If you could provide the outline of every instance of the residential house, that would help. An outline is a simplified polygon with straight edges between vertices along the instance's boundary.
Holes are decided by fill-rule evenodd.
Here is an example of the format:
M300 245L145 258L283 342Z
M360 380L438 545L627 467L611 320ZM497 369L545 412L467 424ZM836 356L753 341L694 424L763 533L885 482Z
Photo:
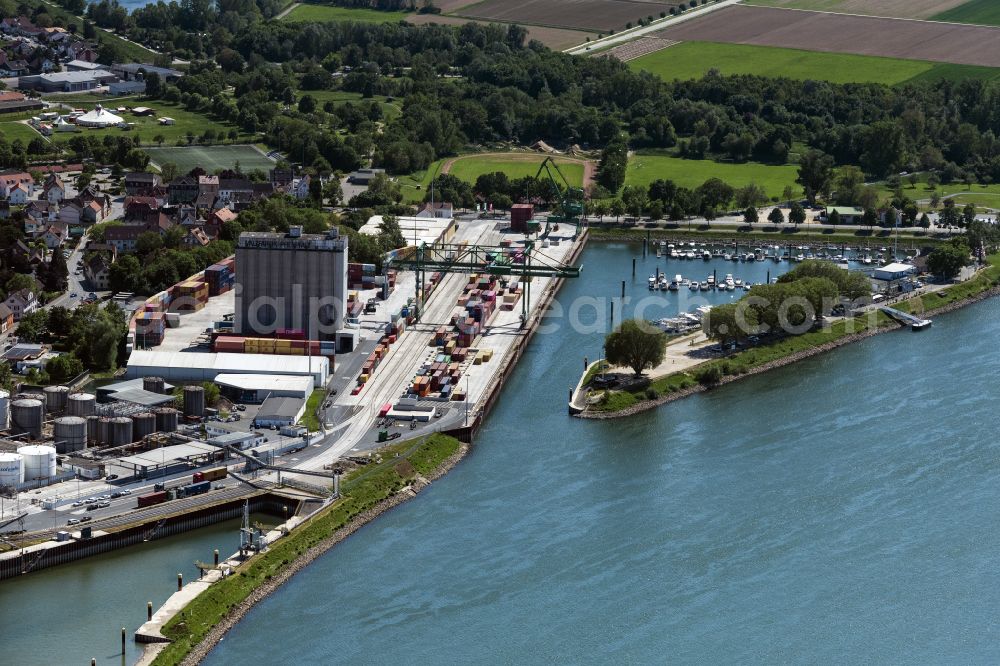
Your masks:
M10 77L21 77L29 73L29 66L28 62L22 59L17 59L15 60L10 60L4 64L3 69L4 75Z
M91 289L97 291L106 290L110 288L110 275L111 263L103 253L95 253L91 259L84 265L84 276L88 282Z
M11 330L15 323L13 312L5 303L0 303L0 334L3 334Z
M110 227L105 230L105 243L114 246L118 253L131 252L135 250L137 240L143 233L152 232L157 233L162 236L175 224L165 215L161 212L156 221L143 224L130 224Z
M30 194L28 186L23 183L19 183L7 190L7 198L10 204L15 205L26 205L29 199Z
M294 198L301 201L307 199L309 196L309 189L311 182L311 176L307 174L293 184L291 193Z
M68 227L61 224L52 224L47 228L42 237L47 247L51 250L56 250L62 246L68 236Z
M199 196L199 179L191 176L184 176L176 178L168 184L168 190L169 201L172 203L193 203Z
M124 219L127 224L141 223L142 224L157 222L161 207L158 201L154 197L140 196L130 196L126 198L124 205Z
M25 288L10 294L3 303L12 311L15 321L20 321L24 316L33 312L39 308L39 304L35 293L29 289Z
M205 246L209 244L211 240L201 227L194 227L189 229L187 235L181 240L184 244L192 247Z
M422 204L417 210L416 217L426 218L449 219L453 218L453 205L450 203L436 203L432 204L428 202Z
M218 176L212 175L203 175L198 177L198 188L199 196L209 194L213 198L218 195L220 187L220 180Z
M160 185L160 177L156 174L144 172L133 172L125 175L125 189L126 195L133 196L141 194L150 189Z
M46 250L28 245L23 241L19 239L9 249L9 253L22 259L28 264L36 264L46 262Z
M270 182L274 184L276 188L285 188L291 185L294 179L294 174L292 169L276 169L270 169Z
M234 211L228 208L221 208L214 211L206 218L205 229L209 236L217 239L225 223L231 221L236 220L238 216Z
M58 208L58 221L70 227L78 226L82 224L83 219L82 212L84 205L78 198L66 200Z
M26 172L5 172L0 174L0 195L10 198L10 191L18 185L25 185L27 192L29 196L34 194L34 180L30 174Z
M51 204L59 204L65 197L65 185L60 175L51 172L46 178L43 188L43 197Z
M225 202L238 200L241 195L253 196L253 185L248 179L242 178L231 178L229 179L219 179L218 192L218 198ZM218 200L216 205L218 206Z

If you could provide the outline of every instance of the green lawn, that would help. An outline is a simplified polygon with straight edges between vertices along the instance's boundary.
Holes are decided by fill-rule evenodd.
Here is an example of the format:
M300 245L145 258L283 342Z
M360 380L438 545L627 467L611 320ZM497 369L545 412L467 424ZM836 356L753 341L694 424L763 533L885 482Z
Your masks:
M969 0L963 4L950 10L945 11L933 16L931 20L987 25L1000 25L1000 3L995 0Z
M203 114L189 111L180 106L167 103L161 100L144 101L134 97L126 97L106 104L106 108L136 126L128 132L134 135L137 131L144 146L153 146L155 137L164 136L164 146L175 145L179 139L187 143L186 135L190 132L197 138L207 129L212 129L225 135L236 126L230 123L216 121ZM155 109L154 116L138 117L126 111L117 111L118 106L129 107L147 105ZM125 130L114 127L105 129L82 129L79 131L100 135L121 135ZM53 134L53 139L57 141L67 141L74 133L63 133ZM160 125L157 118L162 116L172 117L176 122L172 125ZM94 104L66 104L66 108L92 109ZM240 132L240 140L251 141L257 137Z
M180 173L185 173L199 166L210 172L222 169L233 169L238 161L241 170L245 172L256 170L265 171L274 167L275 162L266 157L255 145L223 145L203 146L193 145L180 147L146 148L153 162L161 166L167 163L176 164Z
M39 133L29 126L23 123L6 121L0 123L0 133L5 138L11 141L19 139L26 144L35 138L42 137Z
M525 153L519 153L508 156L471 156L458 158L453 164L450 170L451 174L473 184L480 175L498 171L502 171L511 179L537 175L541 162L545 159L544 155ZM583 162L556 158L557 165L571 186L578 187L582 186L583 176Z
M480 175L502 170L511 179L529 176L535 176L541 163L545 159L544 155L529 153L513 153L508 156L484 156L475 154L457 158L448 173L473 184ZM401 184L405 202L409 203L423 201L425 194L434 174L438 173L448 158L433 162L427 170L398 177L397 181ZM581 187L583 179L583 163L556 157L559 168L572 186Z
M100 40L105 40L116 43L131 61L142 62L151 62L156 53L137 44L121 38L98 27L97 34ZM39 0L38 2L28 2L27 6L36 6L44 8L44 12L52 18L53 25L65 27L71 24L82 26L82 19L53 2Z
M710 178L717 177L734 187L741 187L752 182L764 187L769 196L780 197L785 187L791 185L798 193L802 190L795 182L797 175L797 167L793 165L775 166L751 162L743 163L725 163L708 160L692 160L658 154L636 153L629 161L626 178L626 184L647 186L656 179L668 179L683 187L694 188L700 185Z
M398 11L382 11L360 8L348 8L328 5L308 4L302 4L295 8L281 20L301 22L353 21L374 23L403 21L409 13Z
M354 103L359 103L366 101L361 93L338 90L298 90L299 99L305 95L310 95L316 100L320 108L329 101L339 105L349 102ZM393 101L387 101L388 98L380 96L369 98L379 103L386 119L392 119L402 114L402 99L393 97Z
M941 64L924 61L847 54L825 53L794 49L750 45L703 42L685 42L633 60L629 64L633 69L648 71L666 80L699 78L713 68L725 75L750 74L771 77L783 77L802 80L808 79L829 81L833 83L868 82L891 85L920 80L983 78L988 79L1000 77L1000 70L993 68Z

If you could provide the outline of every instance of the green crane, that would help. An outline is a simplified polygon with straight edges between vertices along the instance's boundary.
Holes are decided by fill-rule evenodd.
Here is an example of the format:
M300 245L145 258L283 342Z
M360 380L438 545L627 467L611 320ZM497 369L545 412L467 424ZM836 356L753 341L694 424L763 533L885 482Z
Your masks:
M544 159L536 174L536 179L541 179L542 171L546 173L552 192L552 199L555 203L553 213L548 216L547 221L550 224L566 223L579 225L580 217L583 213L583 203L584 193L582 188L571 186L553 158L549 156ZM565 187L560 186L552 172L558 175Z

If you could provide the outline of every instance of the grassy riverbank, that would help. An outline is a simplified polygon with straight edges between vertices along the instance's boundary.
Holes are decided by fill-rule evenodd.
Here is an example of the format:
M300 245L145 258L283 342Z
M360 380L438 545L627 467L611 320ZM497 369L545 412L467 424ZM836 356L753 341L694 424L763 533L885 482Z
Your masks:
M753 347L720 359L704 362L686 371L671 374L652 381L649 386L628 391L611 391L599 403L589 408L588 412L602 417L625 416L642 410L645 402L651 407L740 376L779 366L872 334L897 325L881 311L855 318L838 320L829 326L800 335L787 337L770 344ZM1000 254L987 256L987 266L972 279L933 293L917 296L892 305L897 309L913 313L928 313L952 309L983 295L1000 284Z
M341 485L342 498L284 538L276 542L268 551L251 559L238 569L238 573L217 582L187 606L164 627L163 632L172 642L158 655L153 663L159 665L180 664L219 622L232 613L257 590L288 570L312 548L324 548L324 543L362 514L371 511L420 477L429 476L461 449L459 440L440 434L435 434L428 437L400 443L382 450L383 463L360 468L345 477Z

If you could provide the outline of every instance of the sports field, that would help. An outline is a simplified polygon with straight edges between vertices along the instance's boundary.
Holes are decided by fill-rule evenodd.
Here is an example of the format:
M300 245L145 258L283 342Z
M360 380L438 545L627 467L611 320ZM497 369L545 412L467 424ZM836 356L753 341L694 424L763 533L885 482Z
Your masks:
M771 7L832 12L837 13L920 19L937 18L937 14L962 5L967 0L745 0L746 4ZM993 3L995 0L984 0L984 3Z
M281 20L296 22L314 22L345 21L368 22L372 23L393 22L403 20L408 16L408 12L394 11L383 11L361 8L350 8L327 5L313 4L300 4L285 16Z
M969 0L955 7L932 16L932 20L987 25L1000 25L1000 2L996 0Z
M936 80L991 79L1000 78L1000 69L995 68L859 55L829 53L774 47L704 42L684 42L628 62L633 69L648 71L666 80L700 78L713 68L725 75L750 74L771 77L782 77L800 80L822 80L834 83L878 83L892 85L913 81Z
M797 176L797 167L792 165L776 166L750 162L746 163L723 163L710 160L690 160L665 155L637 153L629 159L625 184L646 186L654 180L665 179L674 181L677 185L694 189L710 178L717 177L735 188L754 183L763 187L769 196L780 197L786 186L791 186L799 193L802 188L794 182Z
M237 161L241 170L245 172L256 170L268 170L276 164L256 147L251 145L230 145L198 146L146 148L153 162L160 166L169 163L176 164L179 173L186 173L192 169L200 166L210 173L217 170L235 168Z

